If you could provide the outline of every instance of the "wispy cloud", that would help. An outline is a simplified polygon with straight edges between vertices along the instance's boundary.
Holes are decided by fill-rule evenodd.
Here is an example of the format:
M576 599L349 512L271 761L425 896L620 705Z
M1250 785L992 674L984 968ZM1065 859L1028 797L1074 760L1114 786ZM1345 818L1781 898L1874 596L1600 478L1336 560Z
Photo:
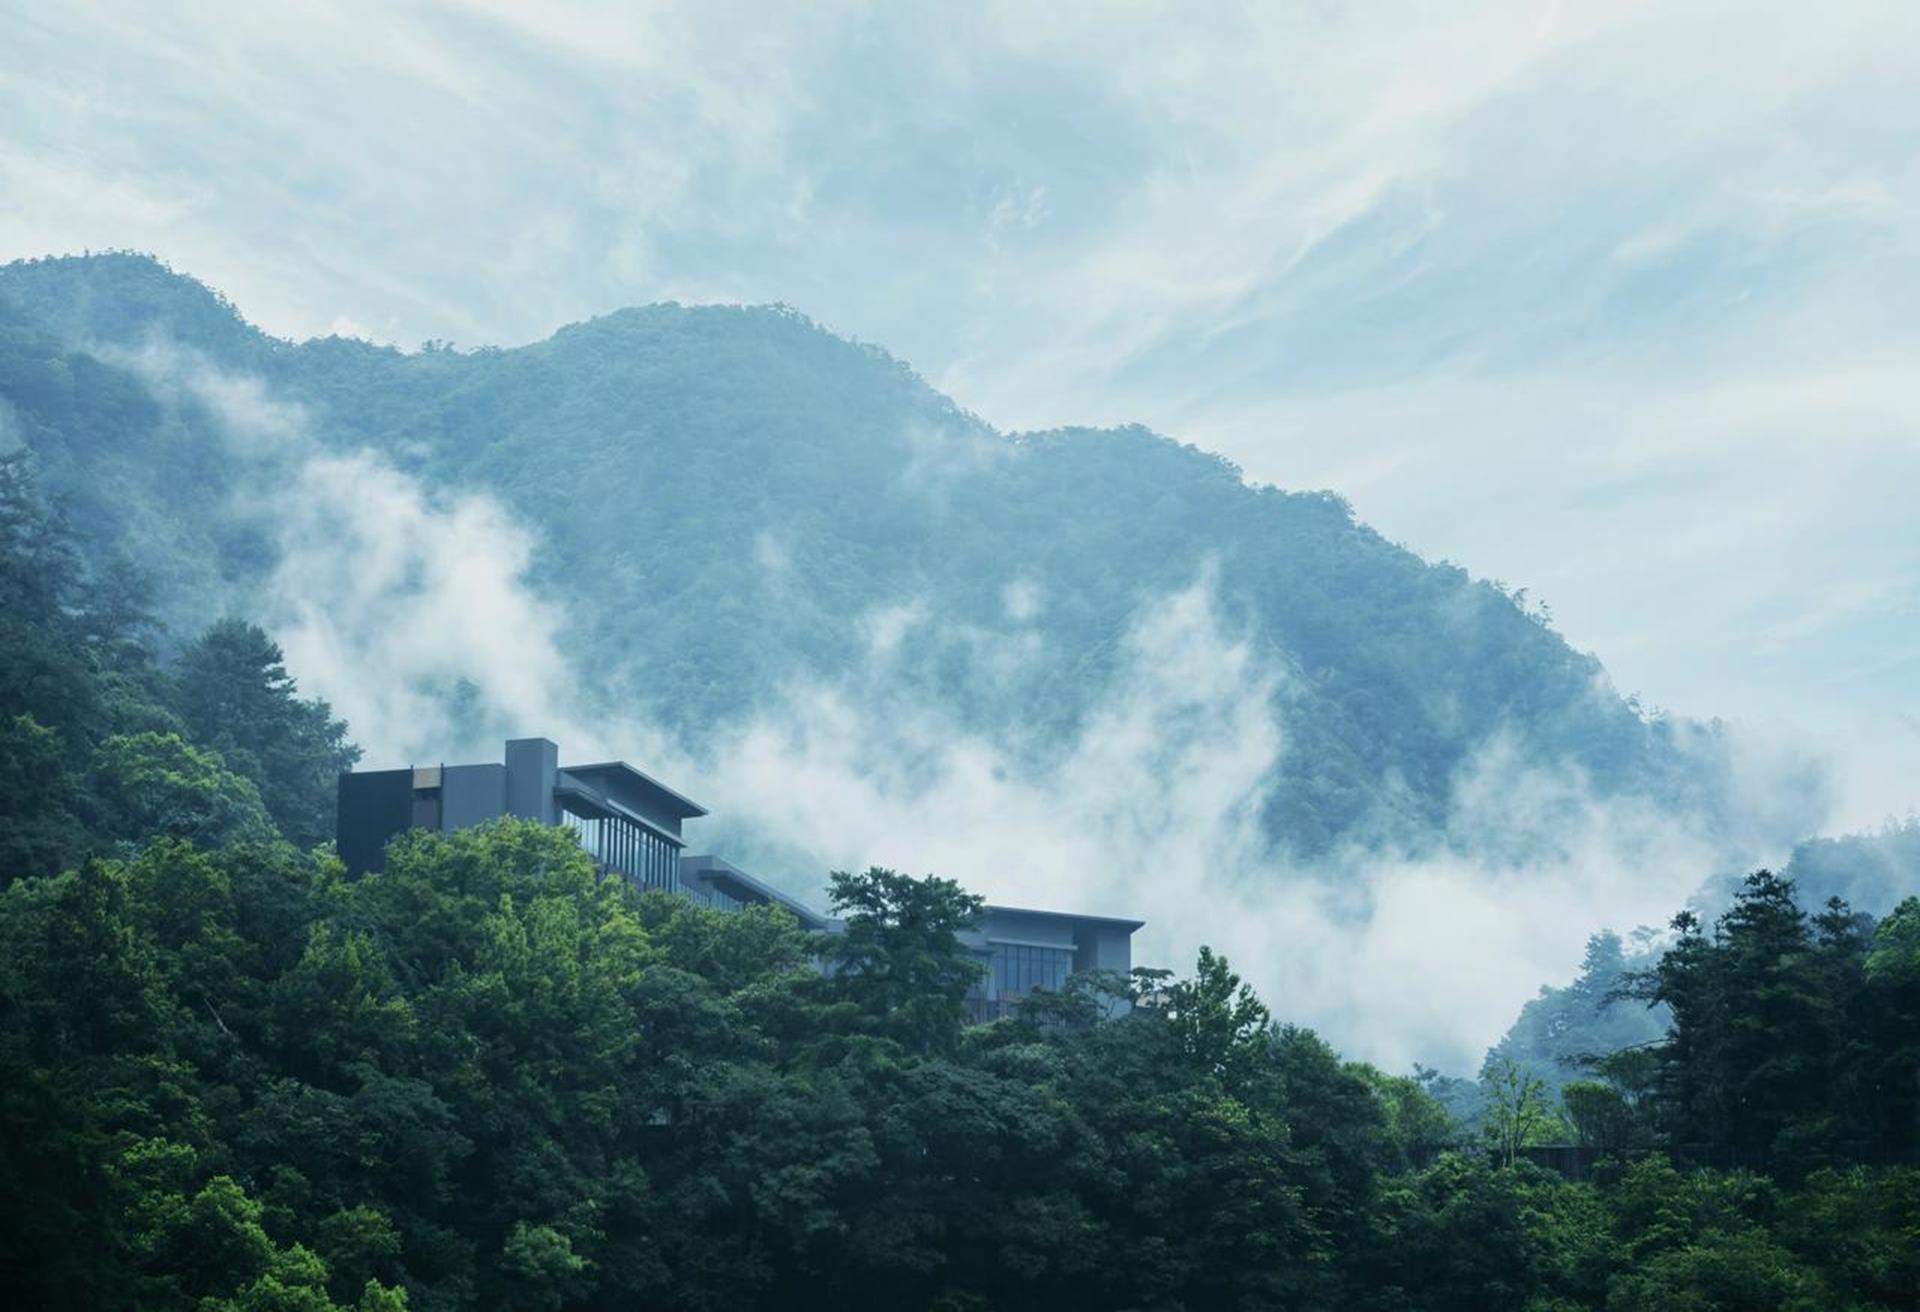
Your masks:
M1262 808L1288 750L1284 658L1236 631L1219 604L1211 565L1175 591L1144 599L1120 639L1115 670L1075 729L1047 747L973 730L915 677L916 652L963 649L976 686L1015 677L1045 597L1030 579L1008 577L998 621L959 623L911 596L867 614L865 656L831 678L797 676L736 720L703 726L697 743L585 704L578 690L592 682L566 657L569 618L529 581L539 537L489 497L452 488L427 489L375 453L329 443L302 407L280 401L260 379L224 372L186 350L154 343L121 355L170 403L203 407L228 439L235 480L269 529L276 562L257 594L243 600L274 629L303 688L331 700L378 763L494 756L500 737L550 733L575 753L634 757L697 795L716 812L696 841L713 842L804 896L820 897L825 870L880 863L950 875L997 902L1141 917L1140 960L1182 966L1204 942L1228 953L1285 1018L1319 1027L1347 1049L1399 1067L1416 1059L1468 1070L1540 983L1565 975L1594 927L1659 922L1711 874L1780 855L1778 837L1805 818L1798 794L1784 822L1776 796L1789 776L1755 752L1742 756L1745 829L1706 831L1696 818L1635 799L1602 799L1578 771L1497 736L1461 771L1445 832L1409 851L1380 833L1309 864L1281 855L1262 822Z
M102 350L100 354L135 370L161 398L205 409L228 446L234 512L260 526L274 562L260 585L232 598L234 610L269 627L303 688L330 701L373 761L386 764L497 754L499 739L532 731L568 737L583 750L606 745L595 722L569 693L575 674L563 656L566 617L526 582L538 538L489 495L477 491L425 486L376 452L324 442L304 407L277 399L259 377L224 371L192 351L157 338L136 351Z
M168 6L60 5L21 16L0 53L0 253L128 245L151 248L215 283L276 332L513 343L615 305L660 298L784 300L905 358L1005 427L1137 420L1223 450L1258 479L1333 486L1397 538L1544 593L1573 632L1655 700L1699 714L1750 712L1816 670L1881 667L1920 640L1910 598L1919 533L1887 511L1885 489L1912 482L1920 196L1912 86L1920 71L1920 9L1861 0L1816 6L1669 3L1308 6L1176 5L807 6L461 3L255 7L210 1ZM1721 636L1738 625L1785 653L1750 668ZM1871 712L1891 690L1869 679L1845 709ZM1632 491L1651 488L1662 523L1625 511ZM1785 524L1792 550L1765 550L1769 516ZM1669 531L1676 519L1708 526L1705 542ZM1795 636L1792 614L1829 617ZM1776 401L1790 428L1755 409Z
M1912 805L1920 536L1909 502L1920 477L1920 229L1918 8L1869 0L1807 5L1510 2L1471 6L940 6L522 5L494 1L421 7L65 4L16 14L0 51L0 254L137 245L210 280L274 331L302 336L342 325L380 340L525 341L593 312L654 298L782 300L898 353L1003 427L1139 420L1231 455L1257 480L1336 487L1391 537L1532 589L1628 689L1683 713L1772 719L1768 733L1831 738L1852 823ZM884 672L857 687L795 688L785 714L738 727L742 775L709 782L744 810L764 773L809 764L841 814L870 814L840 847L770 804L788 839L847 857L949 866L1000 891L1024 869L1108 871L1180 949L1210 929L1159 890L1203 886L1284 1014L1362 1018L1389 1051L1468 1045L1492 1014L1604 914L1659 914L1700 856L1695 837L1575 804L1582 839L1524 889L1469 858L1356 865L1342 874L1261 871L1242 905L1240 795L1286 739L1231 680L1189 704L1145 679L1065 748L1042 778L908 704L872 725ZM514 600L533 540L484 499L394 478L374 520L348 495L375 456L319 449L243 380L211 381L242 442L278 441L303 505L283 525L391 564L356 580L296 551L276 620L305 678L347 707L379 751L429 750L376 735L431 708L378 701L471 681L501 716L565 725L569 710L550 690L556 617L536 607L496 616L531 645L492 657L463 645L472 616ZM1178 708L1231 746L1222 762L1159 758L1185 810L1140 816L1099 771L1131 779L1121 746ZM1199 589L1159 603L1214 670L1241 659ZM449 532L495 543L472 575L438 577L418 543ZM1611 835L1631 832L1668 856L1624 863ZM383 625L424 615L434 635L415 648ZM895 656L925 618L902 597ZM776 583L788 545L768 540L757 557ZM341 595L338 608L300 610L300 590ZM360 686L374 665L403 673L385 690ZM893 755L855 752L883 727ZM1009 579L1009 625L1029 601ZM937 485L945 448L919 468Z

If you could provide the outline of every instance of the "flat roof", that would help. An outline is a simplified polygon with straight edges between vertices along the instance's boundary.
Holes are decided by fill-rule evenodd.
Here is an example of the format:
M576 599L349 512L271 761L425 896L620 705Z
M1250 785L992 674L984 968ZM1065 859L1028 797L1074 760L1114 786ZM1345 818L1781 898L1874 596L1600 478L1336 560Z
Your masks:
M1124 928L1130 933L1142 928L1146 922L1139 920L993 904L986 904L982 910L987 913L1001 912Z
M686 847L684 839L618 801L576 780L564 779L557 782L554 791L557 798L577 799L598 810L616 815L660 838L678 849Z
M825 927L832 918L728 862L724 859L710 854L692 854L681 857L683 877L698 876L714 883L726 883L785 907L800 919L817 927Z
M707 809L623 760L577 765L563 765L558 768L564 773L587 776L616 774L624 776L656 794L683 818L692 818L708 815Z

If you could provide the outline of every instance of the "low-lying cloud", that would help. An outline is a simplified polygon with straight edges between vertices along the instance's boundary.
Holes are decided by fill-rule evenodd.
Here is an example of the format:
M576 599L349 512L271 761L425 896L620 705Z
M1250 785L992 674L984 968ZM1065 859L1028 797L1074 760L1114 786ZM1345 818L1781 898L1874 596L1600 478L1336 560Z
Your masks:
M536 537L485 492L433 490L369 448L336 449L321 441L305 407L275 398L258 378L221 370L191 351L157 339L135 353L96 347L97 354L134 369L162 399L204 407L228 446L236 512L268 534L276 563L258 589L233 599L237 611L271 629L303 689L326 698L347 721L370 761L394 764L497 752L500 738L532 724L577 742L594 737L588 717L575 717L567 693L573 676L561 652L565 615L527 583Z
M1346 1051L1401 1068L1416 1060L1469 1071L1539 985L1568 978L1595 928L1663 923L1713 870L1772 856L1761 839L1744 851L1641 799L1600 800L1576 768L1540 765L1505 737L1486 744L1461 776L1447 838L1417 853L1363 843L1309 864L1277 856L1260 820L1261 804L1289 745L1279 691L1286 676L1226 625L1209 572L1141 608L1125 638L1119 670L1067 747L1036 767L1032 756L966 730L956 718L862 669L833 684L791 684L778 710L720 733L715 762L698 781L703 796L746 831L736 835L844 868L876 862L953 876L992 901L1136 917L1148 922L1135 941L1138 961L1184 968L1203 942L1227 953L1283 1018L1323 1030Z
M1447 832L1417 852L1364 841L1311 864L1276 855L1260 807L1290 746L1284 715L1287 669L1226 619L1212 569L1140 606L1122 641L1116 671L1067 740L1041 752L975 732L917 690L900 653L920 636L977 650L981 678L996 678L993 654L1042 640L1027 624L1045 600L1030 579L1008 578L1004 630L947 626L926 600L907 596L868 614L866 659L831 680L794 679L765 712L704 730L698 755L649 724L587 712L565 646L568 616L529 582L538 538L486 494L427 488L381 455L322 442L305 411L181 351L153 347L130 360L161 393L205 406L228 436L244 495L271 532L278 560L250 607L276 635L304 689L332 701L376 764L495 756L501 738L542 732L574 752L625 756L655 769L714 808L707 835L802 896L818 897L825 870L879 864L955 877L992 901L1142 918L1135 959L1183 969L1202 943L1225 952L1283 1018L1322 1030L1346 1052L1402 1069L1415 1060L1468 1071L1540 984L1565 979L1595 928L1662 922L1708 875L1735 863L1776 856L1759 837L1747 851L1641 799L1601 800L1575 768L1540 761L1503 736L1485 743L1457 780ZM1758 816L1780 775L1764 765L1747 781Z

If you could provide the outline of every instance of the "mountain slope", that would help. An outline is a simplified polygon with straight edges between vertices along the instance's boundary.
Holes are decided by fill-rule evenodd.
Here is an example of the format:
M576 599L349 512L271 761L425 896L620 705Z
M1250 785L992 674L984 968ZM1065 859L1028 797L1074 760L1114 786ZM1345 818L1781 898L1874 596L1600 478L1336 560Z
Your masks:
M889 680L1024 759L1041 758L1072 733L1117 675L1127 637L1159 599L1206 578L1227 627L1270 672L1288 746L1265 790L1261 821L1276 848L1311 854L1353 840L1416 843L1446 832L1464 770L1493 745L1575 775L1598 796L1628 796L1729 824L1728 760L1713 732L1647 717L1610 690L1601 667L1498 587L1419 558L1360 524L1338 496L1248 487L1228 462L1138 428L1001 435L879 350L838 339L786 308L654 306L611 314L523 348L408 353L332 339L291 345L258 333L215 293L141 256L113 255L13 264L0 271L0 384L16 434L35 449L99 547L130 552L160 573L177 623L201 623L259 584L275 555L271 528L249 512L229 437L205 391L158 386L141 361L162 350L249 385L334 450L371 449L429 488L486 490L538 533L531 585L565 609L574 668L606 704L637 704L697 750L706 728L777 699L791 678L833 679L873 662L883 615Z

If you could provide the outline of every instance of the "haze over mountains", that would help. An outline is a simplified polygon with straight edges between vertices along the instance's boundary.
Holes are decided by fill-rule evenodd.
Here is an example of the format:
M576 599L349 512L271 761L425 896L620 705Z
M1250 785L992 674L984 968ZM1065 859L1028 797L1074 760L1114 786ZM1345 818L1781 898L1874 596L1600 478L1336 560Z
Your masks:
M1570 648L1528 597L1383 540L1335 494L1250 487L1226 461L1139 428L1006 434L960 409L883 351L838 339L788 308L647 306L573 326L526 348L404 352L336 338L292 344L259 333L214 292L146 257L115 254L17 263L0 272L0 429L29 446L102 557L121 552L155 575L176 636L231 611L260 617L282 642L302 686L333 701L374 763L492 756L501 737L530 732L648 759L716 809L728 840L785 877L874 860L960 877L992 896L1142 914L1165 946L1222 942L1283 1007L1396 1058L1472 1053L1544 976L1569 970L1588 931L1660 917L1710 875L1778 857L1824 822L1823 781L1810 765L1749 750L1729 730L1650 713L1613 690L1598 659ZM1455 939L1441 943L1431 927L1444 906Z

